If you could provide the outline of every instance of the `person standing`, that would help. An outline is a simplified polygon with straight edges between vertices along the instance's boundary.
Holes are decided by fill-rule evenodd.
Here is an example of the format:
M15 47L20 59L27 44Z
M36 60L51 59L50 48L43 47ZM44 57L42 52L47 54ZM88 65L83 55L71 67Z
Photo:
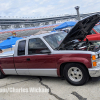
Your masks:
M1 48L0 51L1 54L3 52Z

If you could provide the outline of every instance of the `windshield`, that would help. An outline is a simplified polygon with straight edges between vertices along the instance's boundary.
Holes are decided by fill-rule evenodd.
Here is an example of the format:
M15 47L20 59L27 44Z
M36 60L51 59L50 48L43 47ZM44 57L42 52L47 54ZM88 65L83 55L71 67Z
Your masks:
M100 32L100 25L96 25L98 26L94 26L94 28L99 34Z
M58 46L59 48L59 46L64 38L65 38L68 33L64 32L58 32L60 33L55 33L44 37L44 38L46 41L46 43L47 41L49 45L54 49L56 49Z

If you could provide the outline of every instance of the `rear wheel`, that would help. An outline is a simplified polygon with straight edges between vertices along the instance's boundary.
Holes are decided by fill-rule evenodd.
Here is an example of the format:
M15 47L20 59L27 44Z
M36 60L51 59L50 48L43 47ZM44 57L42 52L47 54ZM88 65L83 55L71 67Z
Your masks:
M1 71L0 69L0 79L4 78L5 76Z
M83 85L84 84L88 81L89 77L88 71L86 69L83 65L76 63L69 63L71 64L66 64L64 68L64 76L69 83L73 85L80 86L78 85Z

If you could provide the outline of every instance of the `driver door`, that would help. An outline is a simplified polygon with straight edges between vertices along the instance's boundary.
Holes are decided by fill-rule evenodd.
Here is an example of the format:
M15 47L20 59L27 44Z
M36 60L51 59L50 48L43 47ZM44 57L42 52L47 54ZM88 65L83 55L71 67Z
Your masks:
M54 55L49 53L45 53L47 52L43 53L40 51L45 50L49 50L48 48L43 41L39 38L31 38L33 39L29 39L28 46L28 53L27 60L28 58L27 64L29 71L30 75L45 76L55 76L57 75L56 60Z

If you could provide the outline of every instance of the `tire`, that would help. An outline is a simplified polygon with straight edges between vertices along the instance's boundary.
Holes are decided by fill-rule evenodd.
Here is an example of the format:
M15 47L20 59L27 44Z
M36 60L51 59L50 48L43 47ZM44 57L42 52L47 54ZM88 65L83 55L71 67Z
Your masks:
M0 69L0 79L4 78L5 76L1 71Z
M63 71L65 79L69 82L67 83L73 84L71 85L79 86L85 84L89 79L89 74L85 67L82 65L78 63L68 63L70 64L66 64L64 68L64 73Z

